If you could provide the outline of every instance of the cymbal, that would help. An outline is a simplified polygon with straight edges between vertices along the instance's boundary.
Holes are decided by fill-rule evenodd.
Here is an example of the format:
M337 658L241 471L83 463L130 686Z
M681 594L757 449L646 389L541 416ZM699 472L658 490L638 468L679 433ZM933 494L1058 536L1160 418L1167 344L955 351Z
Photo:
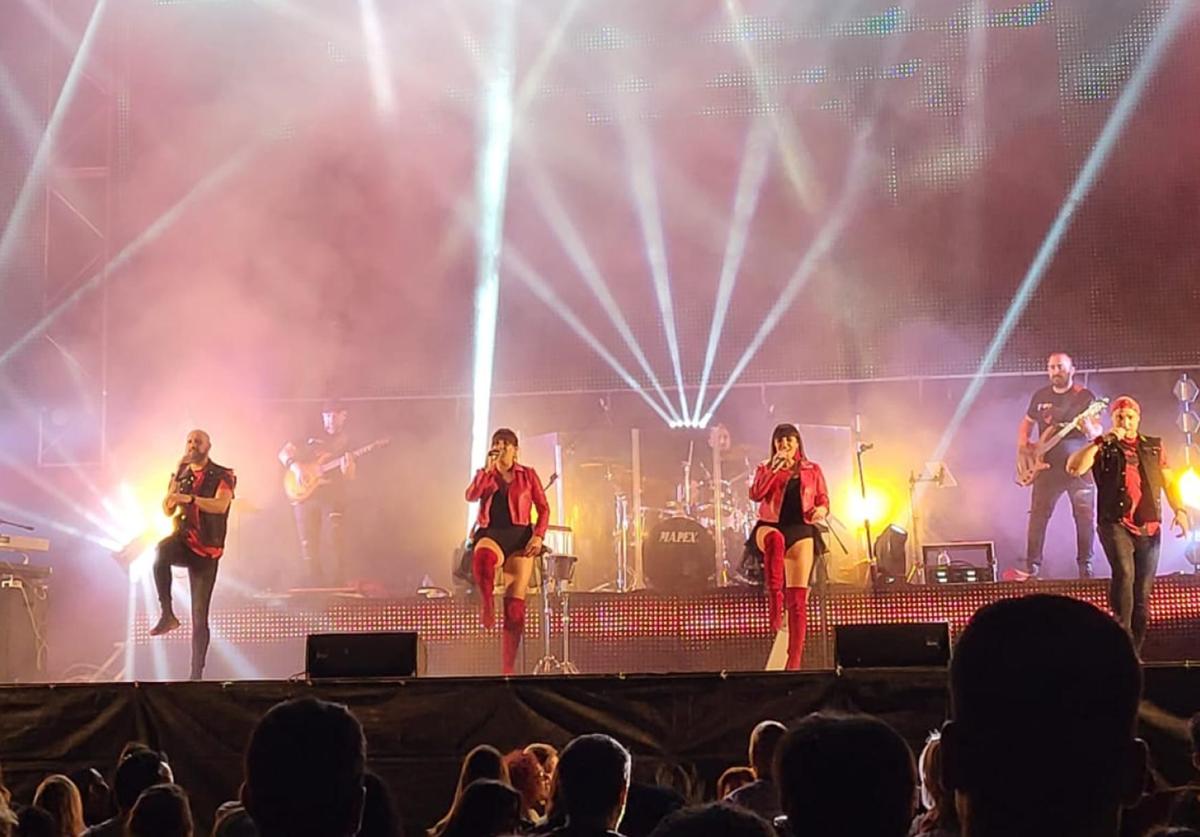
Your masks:
M577 467L584 468L610 468L615 471L631 471L630 467L619 461L606 459L598 459L579 463Z

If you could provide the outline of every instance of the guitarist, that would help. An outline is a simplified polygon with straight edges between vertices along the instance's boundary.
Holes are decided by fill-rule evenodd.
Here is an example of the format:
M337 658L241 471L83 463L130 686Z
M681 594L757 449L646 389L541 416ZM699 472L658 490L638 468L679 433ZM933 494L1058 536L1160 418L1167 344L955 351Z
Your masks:
M322 405L322 430L299 445L289 440L277 454L280 462L300 477L300 465L313 462L324 455L327 461L340 457L340 467L326 474L326 484L321 485L305 500L293 506L300 546L300 554L306 583L319 587L331 581L337 585L344 581L343 572L346 534L345 521L347 483L356 477L356 460L348 453L352 448L346 428L348 410L340 402L333 400ZM321 548L323 521L328 521L333 563L332 578L327 578Z
M1064 492L1069 496L1075 524L1077 549L1076 559L1080 578L1092 578L1093 536L1092 523L1095 511L1095 488L1091 475L1073 476L1066 471L1066 459L1100 432L1099 423L1090 418L1083 421L1044 456L1045 468L1038 473L1033 484L1027 539L1027 573L1035 579L1040 575L1046 529L1055 507ZM1055 431L1087 409L1096 396L1086 388L1074 382L1075 369L1071 357L1065 353L1050 354L1047 361L1049 384L1034 392L1019 425L1017 441L1018 457L1029 456L1037 441L1049 430Z

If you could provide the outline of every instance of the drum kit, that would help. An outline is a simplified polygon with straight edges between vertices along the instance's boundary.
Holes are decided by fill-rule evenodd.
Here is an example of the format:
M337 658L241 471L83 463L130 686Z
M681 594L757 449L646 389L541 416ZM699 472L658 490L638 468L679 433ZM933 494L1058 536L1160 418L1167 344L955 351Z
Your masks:
M673 479L646 481L642 508L635 510L632 498L632 470L622 463L606 459L583 462L580 467L599 471L612 490L612 538L616 572L615 580L595 589L625 591L641 586L669 592L690 592L727 582L730 576L746 583L747 579L737 571L743 560L743 548L756 520L756 507L747 493L755 470L748 446L728 446L720 450L720 463L710 468L698 457L694 442L689 443L687 459L682 460L678 474ZM725 573L718 572L718 545L721 549ZM637 555L639 533L641 554Z

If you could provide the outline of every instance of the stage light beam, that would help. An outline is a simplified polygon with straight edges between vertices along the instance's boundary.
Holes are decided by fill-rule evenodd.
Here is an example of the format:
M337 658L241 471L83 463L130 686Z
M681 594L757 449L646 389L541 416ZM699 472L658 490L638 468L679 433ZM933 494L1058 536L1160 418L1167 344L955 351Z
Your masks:
M17 353L42 334L62 315L98 287L111 275L157 239L168 229L194 204L242 168L258 148L258 144L251 144L207 175L179 200L155 220L106 264L81 283L75 289L22 336L0 353L0 368L4 367Z
M1110 112L1096 140L1019 286L980 363L930 459L934 461L942 461L1012 333L1045 275L1081 204L1086 199L1140 100L1189 4L1188 0L1174 0L1164 14L1150 42Z
M719 406L812 276L818 265L837 241L849 220L851 209L865 182L867 165L859 165L865 134L860 132L849 158L847 181L837 203L810 243L793 273L783 287L725 382L700 420L702 427L710 422Z
M17 130L25 149L35 154L39 139L38 124L31 108L21 95L16 82L6 66L0 61L0 99Z
M701 412L703 400L710 378L720 338L744 254L751 220L754 215L767 168L769 157L763 119L753 121L747 135L736 190L732 221L729 230L717 289L701 378L691 419L702 427Z
M803 207L810 211L815 208L819 199L817 178L812 175L812 163L797 135L794 122L783 117L784 111L774 99L766 82L767 74L762 68L746 38L737 38L736 41L751 75L758 104L774 133L785 173ZM724 5L727 18L734 26L740 25L747 15L739 0L726 0Z
M666 340L679 395L679 400L682 417L689 415L683 380L681 358L672 299L671 281L654 170L654 159L645 127L636 116L623 108L618 119L627 152L636 208Z
M602 276L578 230L573 223L548 177L536 166L531 169L531 184L543 216L550 225L572 262L645 374L652 387L662 400L663 404L673 421L682 421L683 417L675 410L608 286Z
M483 136L477 159L476 190L478 225L476 230L477 264L474 335L472 405L473 412L470 460L472 469L483 460L490 443L490 403L494 370L496 334L499 314L500 268L507 181L513 129L513 89L515 0L498 0L494 6L497 17L494 41L490 54L490 71L483 80L484 86L481 119ZM468 509L469 521L473 516L473 509Z
M369 76L377 113L382 117L390 116L395 110L395 92L388 53L384 43L384 34L375 0L358 0L361 25Z
M681 426L676 419L671 417L641 386L632 375L604 346L540 275L531 267L515 248L510 246L505 252L505 264L513 270L514 275L553 311L557 313L570 328L606 362L638 396L642 398L668 426L675 427Z
M81 79L108 0L96 0L81 40L70 65L62 87L52 109L46 126L25 176L0 239L0 286L11 272L7 269L26 219L45 173L50 164L52 150Z

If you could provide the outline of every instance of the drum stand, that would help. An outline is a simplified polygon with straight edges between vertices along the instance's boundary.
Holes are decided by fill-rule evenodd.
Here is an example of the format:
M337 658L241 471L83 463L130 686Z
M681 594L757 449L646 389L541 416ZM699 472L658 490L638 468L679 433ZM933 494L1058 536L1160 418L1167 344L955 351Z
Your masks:
M545 654L535 663L532 673L536 675L556 674L561 675L572 675L580 673L569 659L569 626L570 622L567 586L573 576L576 559L572 556L556 556L544 547L539 557L539 570L542 599L542 619L541 626ZM561 612L562 634L562 661L552 655L551 642L552 609L551 600L552 593L558 597Z
M630 549L630 519L628 498L626 494L619 492L614 495L613 505L615 526L612 531L614 556L616 564L616 578L612 581L606 582L594 588L589 592L628 592L633 586L630 577L629 555Z

